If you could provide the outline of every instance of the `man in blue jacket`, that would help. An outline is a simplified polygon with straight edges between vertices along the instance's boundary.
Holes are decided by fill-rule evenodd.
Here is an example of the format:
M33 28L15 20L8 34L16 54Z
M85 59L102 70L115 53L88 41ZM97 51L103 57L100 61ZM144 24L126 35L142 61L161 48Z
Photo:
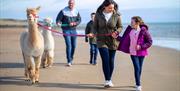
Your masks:
M68 35L72 35L77 34L76 27L80 24L81 20L81 17L78 11L77 10L76 8L75 10L75 0L69 0L68 5L68 6L61 10L58 15L56 19L56 21L57 25L61 26L61 27L63 31L63 33L67 34ZM78 37L74 36L65 36L64 34L64 37L66 45L66 50L67 64L68 62L67 66L70 66L68 67L72 66L72 63L75 50L76 46L76 38Z

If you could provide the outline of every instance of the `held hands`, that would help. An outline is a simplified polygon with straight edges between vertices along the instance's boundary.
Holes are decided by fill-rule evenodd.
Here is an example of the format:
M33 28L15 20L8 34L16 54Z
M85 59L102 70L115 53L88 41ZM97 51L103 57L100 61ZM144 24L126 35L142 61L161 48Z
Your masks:
M61 23L58 22L57 25L59 28L61 25Z
M87 37L93 38L94 36L94 34L90 33L86 35L88 36Z
M53 27L49 27L47 28L51 30L52 28Z
M76 26L78 24L76 22L72 22L71 21L70 26Z
M138 44L136 47L136 50L140 50L141 48L140 44L139 46Z
M118 32L116 31L111 34L111 35L113 38L117 38L118 36Z

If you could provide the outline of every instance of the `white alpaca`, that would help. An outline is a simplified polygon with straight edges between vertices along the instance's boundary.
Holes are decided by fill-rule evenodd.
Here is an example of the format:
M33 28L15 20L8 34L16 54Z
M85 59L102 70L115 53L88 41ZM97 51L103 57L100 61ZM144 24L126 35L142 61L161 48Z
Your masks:
M38 31L37 18L37 14L40 8L40 7L36 8L27 9L28 26L28 31L22 33L20 39L20 43L23 56L25 65L25 75L27 79L27 80L31 80L32 82L32 84L40 82L39 81L39 70L41 62L42 55L44 50L44 42L43 37L39 30Z
M54 38L51 31L47 30L48 29L43 29L42 32L42 34L44 38L44 51L42 59L42 64L43 68L50 67L53 65L54 55L54 45L55 47L54 42ZM44 18L43 25L44 25L48 27L50 30L52 27L52 19L48 18L46 18L45 20Z

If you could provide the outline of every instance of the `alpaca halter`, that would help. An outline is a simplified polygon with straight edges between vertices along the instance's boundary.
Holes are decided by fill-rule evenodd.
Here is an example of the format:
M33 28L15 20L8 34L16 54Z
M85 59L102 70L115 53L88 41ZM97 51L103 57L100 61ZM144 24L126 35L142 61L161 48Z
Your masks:
M40 17L36 14L32 14L34 18L38 18Z
M33 18L36 19L36 18L39 18L39 16L37 14L33 14L33 13L29 14L29 16L32 15ZM30 18L30 17L29 18Z

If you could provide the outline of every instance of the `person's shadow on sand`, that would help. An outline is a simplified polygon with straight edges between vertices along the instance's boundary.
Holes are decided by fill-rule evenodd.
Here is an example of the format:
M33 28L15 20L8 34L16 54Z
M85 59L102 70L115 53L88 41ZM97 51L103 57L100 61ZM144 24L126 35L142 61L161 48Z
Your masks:
M24 86L31 85L29 84L26 82L25 83L25 78L24 80L23 76L10 76L8 77L0 77L0 85L13 85Z
M36 86L41 87L54 87L65 88L69 89L67 88L72 89L84 89L84 90L88 89L92 89L96 90L94 89L98 90L107 90L122 91L136 91L134 90L129 90L134 88L134 86L116 86L112 88L109 88L105 89L103 86L103 84L83 84L79 83L75 84L71 83L40 83Z
M54 88L52 87L70 89L79 89L83 90L84 88L84 90L88 89L97 90L109 90L114 91L112 90L117 91L134 91L136 90L131 90L135 88L132 86L116 86L112 88L105 89L103 86L103 84L86 84L76 83L78 84L70 83L50 83L40 82L40 83L35 85L31 85L30 82L26 82L22 76L13 76L11 77L0 77L0 85L11 85L26 86L41 87L45 87L52 88L50 87Z
M24 63L0 63L0 68L24 68Z

